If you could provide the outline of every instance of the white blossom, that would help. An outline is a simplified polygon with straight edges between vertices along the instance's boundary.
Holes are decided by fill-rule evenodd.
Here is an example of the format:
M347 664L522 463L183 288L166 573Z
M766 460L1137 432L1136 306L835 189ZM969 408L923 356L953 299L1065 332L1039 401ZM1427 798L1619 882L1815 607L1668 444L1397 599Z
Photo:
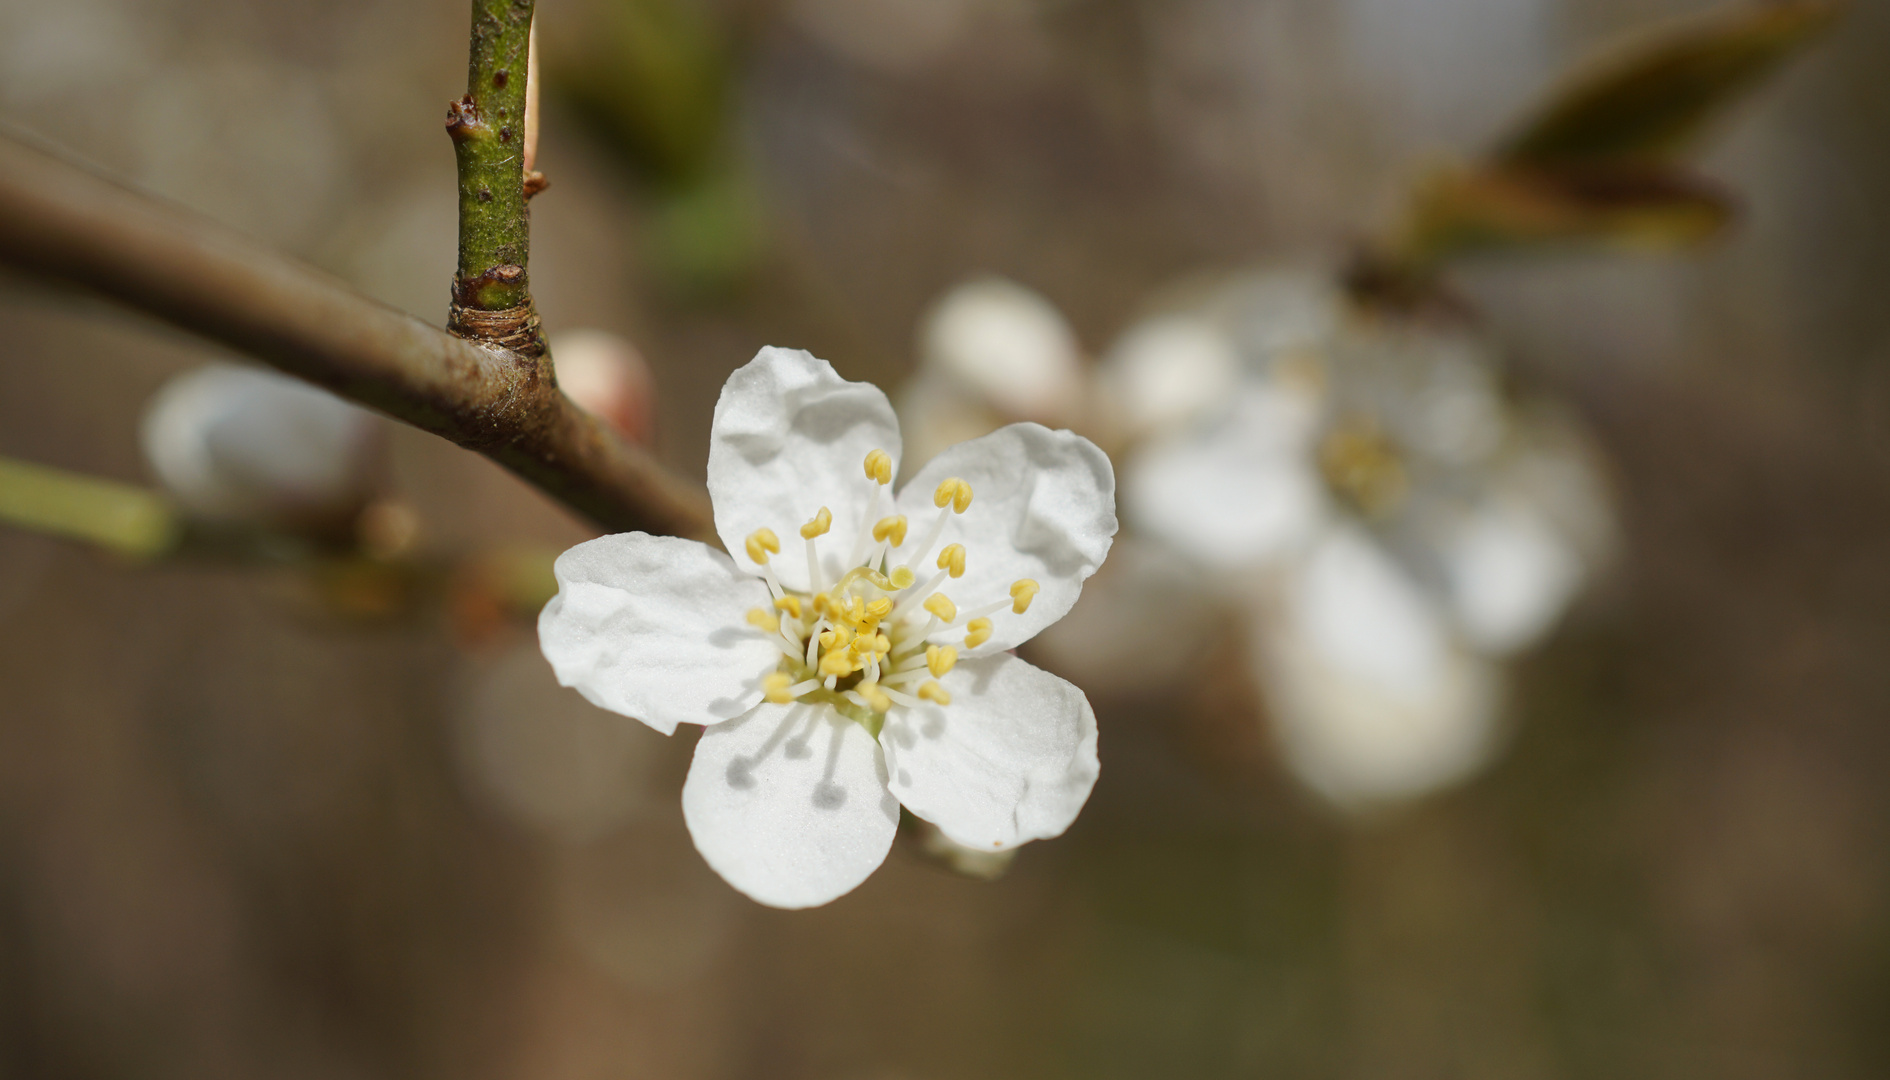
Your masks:
M708 476L717 532L733 558L698 542L633 533L602 537L568 550L555 565L560 591L540 617L540 644L561 681L597 704L670 734L682 723L706 724L682 795L686 822L701 855L733 886L762 903L789 909L823 904L853 889L881 863L892 841L901 805L964 847L996 852L1064 832L1084 804L1097 775L1095 719L1082 692L1007 652L1065 614L1106 555L1116 528L1113 473L1107 458L1084 438L1031 423L1018 423L944 451L894 494L902 450L898 422L886 397L869 384L847 382L806 352L768 348L729 378L714 414Z
M163 486L192 511L213 519L289 527L330 525L348 518L372 496L381 460L382 429L377 417L316 387L269 371L218 363L196 368L167 382L145 411L141 432L144 454Z

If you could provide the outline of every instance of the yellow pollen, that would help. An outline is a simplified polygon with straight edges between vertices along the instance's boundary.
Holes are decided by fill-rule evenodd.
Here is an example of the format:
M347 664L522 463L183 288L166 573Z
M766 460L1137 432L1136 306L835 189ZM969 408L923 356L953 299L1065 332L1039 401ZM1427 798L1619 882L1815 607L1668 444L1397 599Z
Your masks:
M746 551L751 560L758 564L766 564L771 553L778 554L781 550L778 538L772 530L764 527L756 530L750 534L745 543Z
M924 609L937 617L944 622L949 623L955 620L957 609L951 600L941 593L935 593L925 601L923 605Z
M1011 586L1010 592L1013 602L1013 613L1018 614L1024 614L1029 607L1034 597L1041 589L1037 581L1030 579L1020 579Z
M872 644L873 651L883 657L891 651L892 644L889 637L884 634L878 634L874 636Z
M964 642L966 649L975 648L981 645L991 637L993 629L991 621L987 618L978 618L970 621L967 625L967 632Z
M957 658L957 649L951 646L928 645L925 651L927 668L934 677L942 677L954 668Z
M775 609L784 611L794 618L798 619L802 617L802 604L799 596L785 595L774 602Z
M844 614L846 618L856 626L864 621L866 608L864 598L856 595L851 597L850 604Z
M951 704L951 695L935 680L925 680L917 690L917 696L922 699L932 701L942 706Z
M819 673L823 676L844 676L849 675L856 669L853 660L842 650L835 650L823 653L819 665Z
M961 578L965 571L966 550L962 544L955 543L947 546L939 554L936 565L938 569L947 570L951 579Z
M907 532L907 518L903 515L894 515L882 519L876 523L872 531L872 536L875 541L886 541L890 538L892 546L897 547L903 545Z
M746 618L749 624L768 633L776 633L779 628L779 621L777 617L765 609L755 608L748 612Z
M875 621L883 620L890 614L894 606L893 601L887 597L880 597L866 604L865 611L867 616Z
M936 507L943 508L949 504L953 507L954 512L961 514L965 512L972 500L972 490L969 484L962 479L954 477L941 482L935 490L934 502Z
M853 635L851 631L843 627L837 627L819 634L822 649L834 650L852 643Z
M883 713L889 710L893 704L890 698L880 689L876 683L862 683L856 688L862 696L866 698L870 706L874 711Z
M882 449L874 449L866 456L864 464L866 477L883 486L890 483L892 478L892 462L889 454Z
M831 597L825 593L819 593L812 598L812 610L817 615L825 615L831 610Z
M776 704L788 704L795 699L787 692L793 683L792 677L782 672L773 672L763 678L763 689L764 697L768 702Z
M832 521L832 514L829 508L822 506L815 516L800 528L800 533L803 538L810 540L825 534L830 530Z
M909 567L902 565L895 568L890 575L889 582L892 591L904 590L912 585L916 578L915 572Z

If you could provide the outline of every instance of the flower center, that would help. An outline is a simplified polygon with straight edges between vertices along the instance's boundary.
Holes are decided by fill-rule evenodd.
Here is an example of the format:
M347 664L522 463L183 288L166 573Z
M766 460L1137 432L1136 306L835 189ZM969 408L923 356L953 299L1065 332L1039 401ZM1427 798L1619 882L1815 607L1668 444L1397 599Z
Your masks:
M832 532L833 515L825 505L801 528L810 585L808 592L783 588L769 561L781 552L781 541L771 528L758 529L745 540L745 552L768 584L774 604L747 612L747 623L776 640L783 657L760 681L764 699L777 705L798 701L831 705L877 735L887 712L895 706L916 707L923 701L948 706L952 697L939 681L955 666L960 648L977 648L993 635L992 615L1007 607L1015 614L1025 613L1040 586L1024 578L1011 585L1008 598L962 610L939 587L965 574L968 553L961 542L937 547L951 518L965 513L972 505L973 491L965 480L950 477L936 488L933 501L939 513L910 550L904 550L911 527L905 514L882 515L884 490L892 480L891 457L876 449L865 458L864 471L873 491L841 575L830 583L824 576L818 543Z
M1327 433L1318 448L1318 464L1328 486L1369 517L1379 517L1395 511L1407 492L1409 480L1403 456L1394 441L1369 418L1356 416L1342 420Z

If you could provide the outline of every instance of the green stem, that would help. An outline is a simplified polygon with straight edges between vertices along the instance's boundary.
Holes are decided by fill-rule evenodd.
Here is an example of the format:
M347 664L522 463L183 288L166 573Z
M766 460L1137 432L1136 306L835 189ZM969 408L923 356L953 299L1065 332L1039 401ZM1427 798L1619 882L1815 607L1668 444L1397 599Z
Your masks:
M459 258L454 300L457 307L491 313L530 306L528 277L529 221L524 184L525 111L528 83L529 38L535 0L473 0L468 86L466 95L449 106L447 129L456 146L459 198ZM482 337L476 324L462 329L463 336Z
M149 559L165 553L176 544L182 534L182 521L170 503L162 497L140 488L0 457L0 521L36 531L89 542L127 556Z

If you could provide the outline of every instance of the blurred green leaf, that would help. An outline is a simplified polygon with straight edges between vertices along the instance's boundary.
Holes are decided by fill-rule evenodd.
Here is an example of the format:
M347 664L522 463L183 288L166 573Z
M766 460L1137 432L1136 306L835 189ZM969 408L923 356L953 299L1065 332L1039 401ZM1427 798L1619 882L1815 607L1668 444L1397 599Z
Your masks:
M1707 240L1730 222L1734 210L1730 198L1710 184L1677 172L1658 170L1602 170L1587 172L1508 169L1438 171L1421 185L1414 198L1405 250L1420 252L1430 261L1473 253L1559 245L1569 245L1659 251L1685 247Z
M1833 21L1842 6L1833 0L1785 0L1737 10L1709 13L1635 39L1581 67L1492 155L1493 162L1506 167L1550 168L1644 165L1671 160L1692 148L1713 121L1746 92L1758 86L1784 60Z

